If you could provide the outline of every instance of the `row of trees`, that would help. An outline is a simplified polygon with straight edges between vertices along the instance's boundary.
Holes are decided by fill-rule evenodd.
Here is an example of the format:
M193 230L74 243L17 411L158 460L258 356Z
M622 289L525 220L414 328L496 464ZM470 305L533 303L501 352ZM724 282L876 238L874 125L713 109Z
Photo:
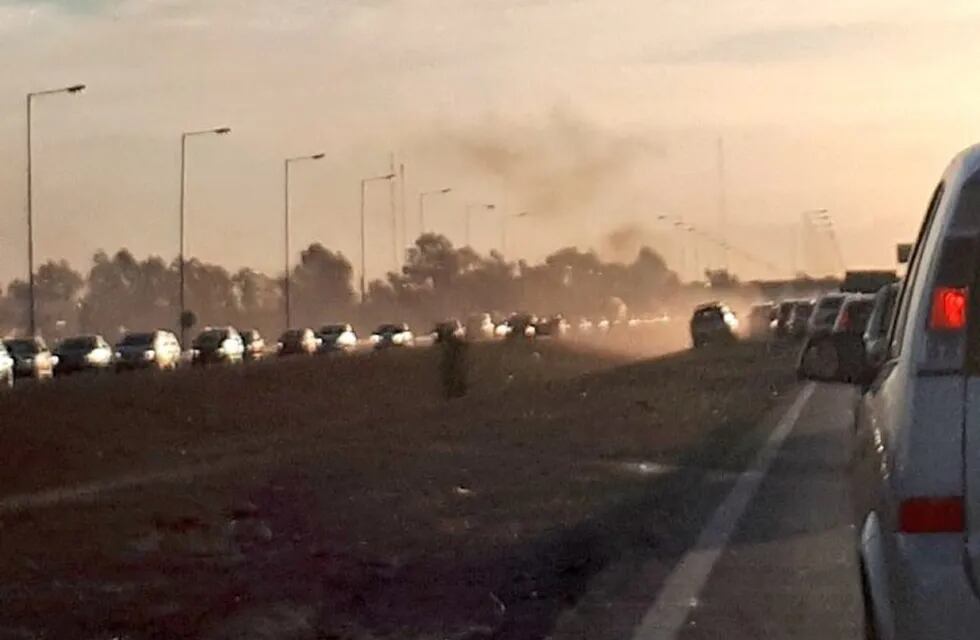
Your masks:
M456 248L444 235L424 234L409 251L402 271L371 282L363 304L354 296L352 263L342 254L313 243L303 251L291 275L291 295L294 324L316 326L328 321L349 320L365 327L381 321L402 320L418 324L477 311L525 309L542 313L562 312L568 315L600 314L609 299L618 298L635 311L658 311L682 289L677 277L654 250L644 247L629 264L602 261L595 253L565 247L538 264L508 261L496 251L484 256L468 247ZM35 278L37 321L41 333L51 338L82 332L101 332L111 339L124 329L177 328L179 301L179 265L154 256L139 260L124 248L113 255L97 251L85 276L63 260L42 263ZM198 317L198 324L232 324L275 333L284 324L283 279L245 268L232 273L220 266L193 259L185 264L186 304ZM16 279L0 294L0 333L7 334L27 326L28 290L25 282Z

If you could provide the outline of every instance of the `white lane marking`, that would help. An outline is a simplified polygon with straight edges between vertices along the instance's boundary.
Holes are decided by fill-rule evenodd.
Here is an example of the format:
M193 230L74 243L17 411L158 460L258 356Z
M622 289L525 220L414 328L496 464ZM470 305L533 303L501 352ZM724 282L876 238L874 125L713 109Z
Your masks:
M692 608L703 589L715 564L722 553L741 518L765 477L780 448L796 424L804 407L814 391L815 385L809 382L801 391L789 409L779 422L751 464L738 478L735 485L715 512L690 551L685 554L666 580L656 600L633 633L632 640L677 640Z

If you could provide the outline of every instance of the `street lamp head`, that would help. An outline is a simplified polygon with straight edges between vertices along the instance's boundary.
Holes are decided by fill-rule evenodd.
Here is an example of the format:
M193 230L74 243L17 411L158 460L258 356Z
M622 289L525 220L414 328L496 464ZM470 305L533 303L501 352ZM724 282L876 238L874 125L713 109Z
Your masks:
M391 180L395 178L397 174L393 173L389 173L381 177L381 179L387 180Z
M487 210L491 210L491 211L496 209L496 205L494 204L486 204L485 207Z
M320 152L309 157L314 160L318 160L324 158L326 153Z
M450 193L452 190L452 188L448 187L440 190L439 189L439 193L444 194Z
M83 92L86 88L86 84L77 84L66 88L66 91L73 94Z
M229 127L221 127L213 130L214 133L221 135L229 134L231 132L231 128Z

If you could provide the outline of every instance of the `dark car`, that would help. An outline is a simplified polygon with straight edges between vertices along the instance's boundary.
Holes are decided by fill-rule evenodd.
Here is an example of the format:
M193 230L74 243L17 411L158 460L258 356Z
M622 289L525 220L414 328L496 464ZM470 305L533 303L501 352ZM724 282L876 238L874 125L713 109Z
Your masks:
M351 324L344 323L339 323L335 324L329 324L322 326L317 333L317 337L321 339L320 351L324 353L348 353L354 350L357 345L357 336Z
M529 313L515 313L509 317L506 324L508 328L507 337L513 339L527 339L535 337L537 332L536 326L538 322L537 317Z
M54 354L57 358L55 369L55 374L59 376L82 371L104 371L109 369L113 362L113 351L110 346L101 335L84 335L65 339L55 349Z
M725 303L714 302L696 306L690 321L690 329L693 347L698 348L711 344L727 344L735 342L738 325L738 321L733 311Z
M0 342L0 391L8 390L13 387L15 375L14 368L14 359L9 355L3 342Z
M181 348L175 335L168 331L159 330L154 332L136 333L128 333L116 344L115 353L115 365L116 371L120 371L149 368L164 369L174 369L178 366L181 354Z
M263 358L266 354L266 344L264 339L258 330L250 329L239 332L244 346L243 357L246 361L254 361Z
M535 336L561 337L565 336L570 330L570 324L560 313L555 315L539 318L535 326Z
M39 338L15 338L2 341L14 363L14 375L18 378L32 378L41 380L51 378L54 374L56 359L47 347L43 339Z
M887 355L888 335L891 326L895 304L900 287L899 283L892 283L881 288L875 295L874 307L868 320L863 336L865 349L869 362L875 365L882 365Z
M841 307L833 327L833 333L847 333L863 335L875 305L875 296L864 294L853 294L848 296Z
M310 328L297 328L287 330L280 336L277 346L279 356L298 355L312 355L317 352L321 342Z
M371 337L371 341L376 350L392 347L405 347L414 345L414 336L407 324L403 323L396 323L392 324L383 324L377 328Z
M749 337L756 339L760 339L768 337L772 330L772 325L777 313L777 307L772 303L759 303L752 306L749 311L747 332Z
M436 343L446 342L450 340L463 340L466 336L466 330L460 321L455 319L450 319L436 324L432 334Z
M802 338L806 336L809 324L809 320L815 309L815 302L811 300L801 300L795 302L793 306L788 320L787 335L793 338Z
M215 327L205 329L194 340L192 346L193 363L197 365L220 364L232 364L242 361L244 356L244 344L239 333L232 327Z

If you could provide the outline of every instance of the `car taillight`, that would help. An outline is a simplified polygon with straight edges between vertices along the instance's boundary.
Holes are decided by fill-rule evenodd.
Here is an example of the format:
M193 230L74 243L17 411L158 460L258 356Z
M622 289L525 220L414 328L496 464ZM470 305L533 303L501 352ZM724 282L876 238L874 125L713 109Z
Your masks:
M941 498L913 498L903 501L899 508L899 531L903 533L917 534L934 533L955 533L965 531L965 517L963 501L962 497L943 497Z
M966 288L946 287L938 287L934 292L930 320L930 328L934 330L947 331L956 331L965 329L967 321L967 292Z

